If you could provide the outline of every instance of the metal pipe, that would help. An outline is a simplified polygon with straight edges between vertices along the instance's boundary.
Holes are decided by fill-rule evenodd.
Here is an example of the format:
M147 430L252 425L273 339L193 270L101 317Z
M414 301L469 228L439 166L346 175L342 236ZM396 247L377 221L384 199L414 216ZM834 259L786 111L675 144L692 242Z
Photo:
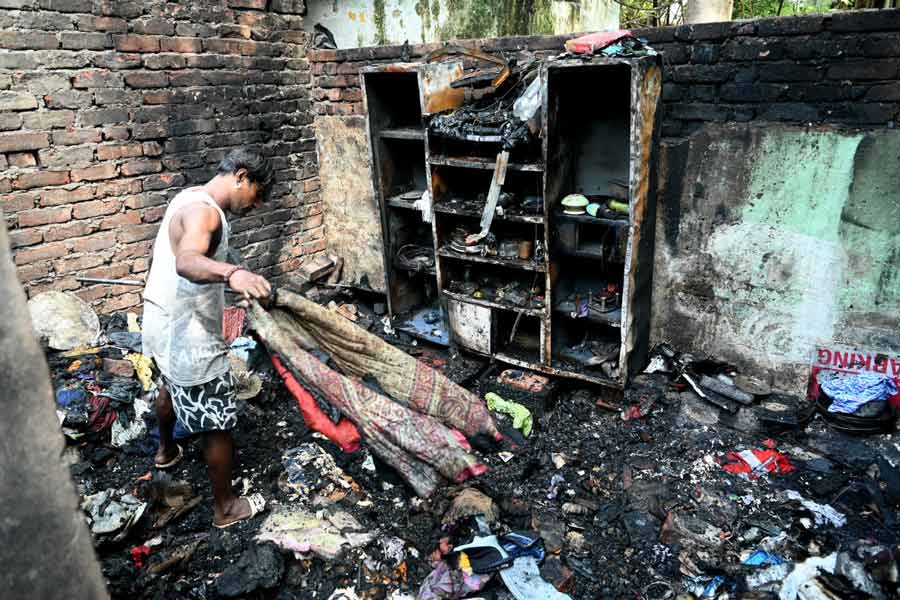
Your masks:
M121 279L91 278L92 277L75 277L76 281L88 283L134 286L144 286L145 282L139 280ZM231 294L239 294L239 293L226 286L225 292Z

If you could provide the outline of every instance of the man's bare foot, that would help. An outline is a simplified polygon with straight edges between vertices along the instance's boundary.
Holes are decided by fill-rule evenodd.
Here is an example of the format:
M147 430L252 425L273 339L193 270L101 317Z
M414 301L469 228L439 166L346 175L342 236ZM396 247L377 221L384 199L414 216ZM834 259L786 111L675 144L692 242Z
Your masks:
M224 527L249 518L252 514L252 508L247 497L236 497L231 501L221 513L216 509L214 519L214 525L218 527Z
M155 454L154 463L157 468L164 468L172 466L178 462L182 455L182 448L176 444L173 448L165 448L161 446Z

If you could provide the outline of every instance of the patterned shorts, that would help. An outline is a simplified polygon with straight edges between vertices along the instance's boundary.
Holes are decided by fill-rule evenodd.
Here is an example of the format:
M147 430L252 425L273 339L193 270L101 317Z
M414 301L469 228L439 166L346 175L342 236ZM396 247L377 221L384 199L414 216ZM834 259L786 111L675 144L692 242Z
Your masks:
M206 383L196 386L182 387L165 379L165 384L170 393L174 410L178 419L189 433L198 433L206 431L229 430L235 427L237 422L236 382L230 371Z

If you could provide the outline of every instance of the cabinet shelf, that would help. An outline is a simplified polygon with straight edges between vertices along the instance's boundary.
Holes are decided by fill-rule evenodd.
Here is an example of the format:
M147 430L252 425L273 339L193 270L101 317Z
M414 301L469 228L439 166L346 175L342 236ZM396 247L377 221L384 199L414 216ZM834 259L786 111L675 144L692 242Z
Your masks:
M588 214L574 215L567 214L561 211L558 211L554 213L556 219L566 222L574 222L582 224L597 225L604 225L612 227L626 227L630 224L628 219L611 219L598 217L594 217Z
M387 206L395 208L414 210L417 210L413 204L417 201L414 199L409 199L403 198L399 195L388 198L386 201Z
M613 327L621 327L621 307L607 313L590 313L583 317L572 317L571 313L574 309L574 303L570 302L563 302L555 306L553 312L564 316L574 321L583 321L605 325Z
M494 158L472 157L452 157L440 155L431 155L428 162L432 165L458 167L476 169L485 169L494 170L496 162ZM507 170L543 173L545 167L539 163L519 163L509 162L507 165Z
M538 214L530 215L526 214L504 213L504 215L495 214L493 220L498 221L529 223L543 225L544 221L543 216ZM478 210L455 206L449 206L445 204L435 204L434 211L440 214L448 214L476 218L481 218L482 212Z
M424 130L420 128L408 127L402 128L394 128L384 129L379 132L379 136L383 139L419 140L424 140Z
M541 318L546 317L546 311L542 309L521 307L475 298L459 293L446 290L442 290L442 294L447 297L463 303L467 303L490 308L495 308Z
M475 254L466 254L457 252L445 246L438 250L438 255L442 257L458 260L519 269L538 272L546 272L546 265L542 262L536 262L532 260L524 260L516 258L486 257Z

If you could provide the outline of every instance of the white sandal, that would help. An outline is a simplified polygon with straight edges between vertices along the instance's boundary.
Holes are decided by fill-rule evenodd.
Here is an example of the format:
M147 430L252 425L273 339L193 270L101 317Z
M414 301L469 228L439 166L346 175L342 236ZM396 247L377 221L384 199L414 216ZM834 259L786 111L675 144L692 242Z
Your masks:
M213 524L215 528L224 529L241 522L243 522L251 519L261 512L266 509L266 500L261 494L257 493L249 496L242 496L241 498L247 500L250 507L250 513L247 517L235 520L223 525Z

